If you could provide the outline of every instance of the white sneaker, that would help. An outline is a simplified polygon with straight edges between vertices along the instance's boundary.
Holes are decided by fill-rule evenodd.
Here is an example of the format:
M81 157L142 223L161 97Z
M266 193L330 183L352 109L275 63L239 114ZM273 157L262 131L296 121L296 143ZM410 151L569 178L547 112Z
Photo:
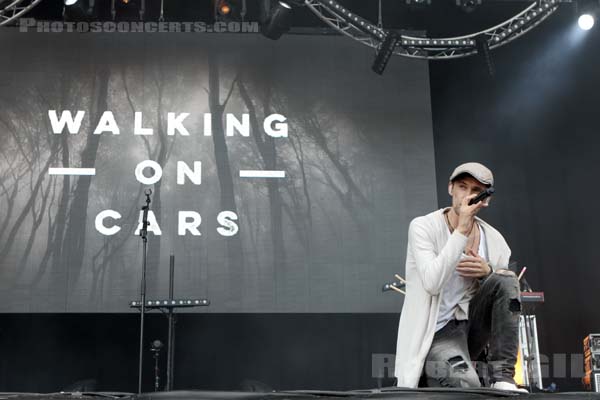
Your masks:
M522 393L530 393L525 389L517 387L514 383L505 382L503 381L499 381L492 384L491 387L493 389L507 391L512 391Z

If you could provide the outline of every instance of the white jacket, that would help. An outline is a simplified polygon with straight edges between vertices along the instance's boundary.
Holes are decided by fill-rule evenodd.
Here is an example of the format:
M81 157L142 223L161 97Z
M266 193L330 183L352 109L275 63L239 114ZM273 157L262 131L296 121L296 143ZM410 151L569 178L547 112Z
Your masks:
M399 322L395 368L398 387L417 388L425 359L428 353L434 336L441 295L444 285L453 272L467 243L467 237L455 230L451 235L443 214L444 208L427 215L415 218L409 227L405 277L407 281L406 294ZM486 236L489 264L492 269L507 268L511 252L509 247L500 233L490 225L476 217Z

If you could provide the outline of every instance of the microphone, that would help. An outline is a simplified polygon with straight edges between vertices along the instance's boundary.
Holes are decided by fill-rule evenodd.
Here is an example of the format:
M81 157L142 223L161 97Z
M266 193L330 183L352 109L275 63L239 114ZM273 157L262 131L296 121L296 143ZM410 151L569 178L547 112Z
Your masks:
M140 236L145 239L147 235L147 228L150 224L148 220L148 215L151 201L150 196L152 194L152 190L149 188L144 190L144 193L146 197L146 203L147 204L142 207L143 214L142 215L142 227L140 231Z
M483 200L492 195L495 191L494 187L489 187L481 192L474 198L469 201L468 205L472 205L478 203Z
M148 218L149 207L150 206L146 205L142 207L143 214L142 215L142 228L140 231L140 236L145 237L145 236L147 232L147 226L150 225Z

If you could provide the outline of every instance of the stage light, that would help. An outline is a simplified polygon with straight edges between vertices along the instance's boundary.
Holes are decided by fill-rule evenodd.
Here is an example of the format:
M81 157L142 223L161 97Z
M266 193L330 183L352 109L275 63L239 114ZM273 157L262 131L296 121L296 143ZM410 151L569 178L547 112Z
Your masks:
M486 35L481 35L476 38L476 44L477 52L481 58L485 66L487 67L488 75L493 78L495 75L495 69L493 61L491 56L490 51L489 45L485 36Z
M576 15L579 15L578 20L578 24L579 28L586 31L592 29L595 23L595 19L600 11L600 0L578 0L575 4Z
M246 5L245 0L213 0L214 10L214 15L215 21L222 21L226 22L239 21L243 21L246 14Z
M174 308L187 307L185 308L200 306L207 306L211 303L206 299L190 299L168 300L147 300L145 304L147 309L153 309ZM131 308L137 308L141 307L142 302L138 301L131 301L129 304Z
M583 30L589 30L594 26L595 20L594 16L586 13L587 14L583 14L579 17L578 22L579 27Z
M292 7L288 2L283 1L279 1L270 9L268 17L261 23L261 32L266 37L273 40L278 40L285 32L289 31L291 25Z
M395 48L400 40L401 40L400 35L393 31L389 31L386 36L379 49L376 55L376 57L372 66L372 70L378 74L381 75L385 69L388 63L390 58L393 54Z
M88 0L65 0L64 2L63 17L68 20L73 20L73 21L89 19L91 15L90 4Z
M217 9L219 13L220 14L224 16L228 15L230 14L232 9L230 4L228 2L224 1L220 1Z

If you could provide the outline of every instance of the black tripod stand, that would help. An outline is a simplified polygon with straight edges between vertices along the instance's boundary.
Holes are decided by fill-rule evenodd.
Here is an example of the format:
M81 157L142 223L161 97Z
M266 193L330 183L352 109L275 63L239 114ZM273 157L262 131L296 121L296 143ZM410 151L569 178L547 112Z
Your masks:
M144 191L146 198L146 205L142 207L143 212L142 219L142 227L140 231L140 236L142 239L143 244L142 265L142 273L140 294L141 299L140 304L140 330L139 353L139 370L138 389L138 393L142 393L142 382L143 360L144 326L144 322L146 298L146 275L147 253L147 240L148 214L151 202L150 197L152 193L151 188Z

